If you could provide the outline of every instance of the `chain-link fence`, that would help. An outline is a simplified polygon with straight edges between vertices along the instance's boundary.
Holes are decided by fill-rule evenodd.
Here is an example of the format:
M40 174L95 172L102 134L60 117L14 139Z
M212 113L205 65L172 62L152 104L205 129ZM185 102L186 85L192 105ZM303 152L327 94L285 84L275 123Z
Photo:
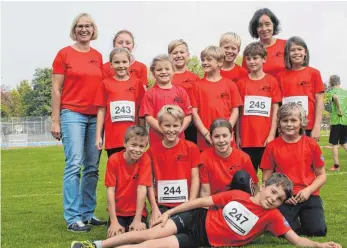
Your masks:
M2 118L0 123L1 133L1 148L20 147L35 146L39 146L60 145L61 143L56 140L52 137L50 132L51 122L51 118L48 116L43 116L41 117L20 117Z

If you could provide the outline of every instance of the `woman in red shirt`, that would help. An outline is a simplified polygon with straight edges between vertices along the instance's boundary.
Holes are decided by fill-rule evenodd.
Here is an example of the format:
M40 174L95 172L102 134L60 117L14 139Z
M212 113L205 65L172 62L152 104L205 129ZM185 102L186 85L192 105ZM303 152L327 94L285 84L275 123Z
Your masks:
M91 17L87 13L82 13L75 18L71 28L70 37L77 42L70 46L65 47L59 51L55 58L53 63L52 84L52 121L51 132L54 138L62 141L64 148L66 165L65 166L63 184L64 210L64 216L67 223L67 230L75 232L85 232L90 231L90 228L84 224L90 224L96 226L105 224L105 222L99 220L94 216L94 212L96 205L96 187L98 179L98 172L100 152L95 146L96 122L97 107L93 106L94 96L102 80L102 55L97 51L90 47L90 41L96 39L98 35L98 29Z

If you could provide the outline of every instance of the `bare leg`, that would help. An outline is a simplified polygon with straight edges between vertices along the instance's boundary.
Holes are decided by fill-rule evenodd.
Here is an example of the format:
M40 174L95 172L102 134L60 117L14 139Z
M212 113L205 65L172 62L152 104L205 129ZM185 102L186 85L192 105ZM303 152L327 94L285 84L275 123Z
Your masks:
M112 237L106 240L102 241L102 248L111 248L117 246L128 244L136 244L141 243L148 240L164 238L173 235L177 233L177 228L175 224L172 220L168 220L168 221L164 227L161 227L161 225L158 225L154 227L147 230L141 231L135 231L129 232Z
M139 244L131 245L120 246L117 248L179 248L179 244L177 239L175 236L171 235L171 236L163 238L145 241L145 242Z
M334 163L335 164L339 164L338 153L338 145L333 145L332 148L332 155Z
M347 150L347 143L346 143L342 145L346 152Z

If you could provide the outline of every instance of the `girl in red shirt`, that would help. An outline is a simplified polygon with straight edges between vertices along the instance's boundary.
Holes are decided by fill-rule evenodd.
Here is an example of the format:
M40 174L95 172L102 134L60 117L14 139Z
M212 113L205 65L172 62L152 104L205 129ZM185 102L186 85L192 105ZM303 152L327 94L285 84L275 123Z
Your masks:
M299 37L291 37L287 42L285 48L285 54L284 58L285 64L287 70L280 73L277 76L283 96L282 103L295 102L303 106L306 112L308 120L306 131L306 135L310 136L318 142L320 138L320 128L324 105L324 86L320 72L316 69L309 66L309 62L310 56L308 48L304 40Z
M104 79L98 90L93 105L98 106L96 140L96 145L99 150L101 150L103 145L103 128L105 131L105 148L109 157L114 153L123 150L124 136L128 127L137 123L138 111L144 92L141 81L137 78L129 76L128 70L130 65L131 56L128 50L124 48L115 48L110 55L110 62L115 74L114 76ZM143 120L138 123L144 125Z
M135 44L133 35L130 31L126 30L122 30L118 32L117 32L113 40L113 47L116 48L123 48L127 49L131 54L132 52ZM135 60L133 55L131 55L131 59L129 68L129 72L130 76L134 76L139 79L142 83L145 90L148 86L147 71L146 65L142 63L136 60ZM103 65L103 77L106 78L114 76L114 71L109 61Z

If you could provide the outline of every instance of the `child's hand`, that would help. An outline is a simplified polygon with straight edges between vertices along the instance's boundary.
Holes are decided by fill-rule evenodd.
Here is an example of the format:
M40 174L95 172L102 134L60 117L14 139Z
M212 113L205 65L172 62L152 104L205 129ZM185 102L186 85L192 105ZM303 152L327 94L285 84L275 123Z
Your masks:
M161 216L161 213L157 207L154 211L152 208L152 212L151 217L149 221L150 228L151 228L155 225L153 225L156 220Z
M285 203L291 205L296 205L297 203L297 202L294 196L292 196L292 197L286 200Z
M316 139L316 142L319 142L320 138L320 127L316 128L315 126L312 130L311 135L311 139L312 137L315 141Z
M108 238L110 238L116 235L117 235L121 234L125 232L125 228L122 226L117 222L113 222L113 224L111 221L111 224L109 228L108 229Z
M209 132L207 132L204 137L207 144L212 145L212 140Z
M140 221L136 221L134 217L134 219L132 223L131 223L129 227L129 231L142 231L147 229L146 226L146 224Z
M96 143L95 144L98 150L102 150L103 145L103 141L101 137L97 137L96 139Z
M309 189L306 188L302 190L297 193L295 197L296 201L299 203L306 201L310 197L311 193Z
M159 224L161 224L161 227L164 227L166 223L170 217L168 213L166 212L162 214L153 224L153 226L155 226Z
M338 114L337 112L338 116L342 117L342 113L341 110L338 110Z
M275 136L271 135L269 135L266 140L264 144L265 147L269 142L271 142L273 139L274 141Z
M326 248L342 248L342 246L340 244L332 242L328 242L324 243L321 243L319 247Z
M56 121L53 121L52 119L51 128L51 133L53 137L59 141L61 138L61 130L60 123Z

